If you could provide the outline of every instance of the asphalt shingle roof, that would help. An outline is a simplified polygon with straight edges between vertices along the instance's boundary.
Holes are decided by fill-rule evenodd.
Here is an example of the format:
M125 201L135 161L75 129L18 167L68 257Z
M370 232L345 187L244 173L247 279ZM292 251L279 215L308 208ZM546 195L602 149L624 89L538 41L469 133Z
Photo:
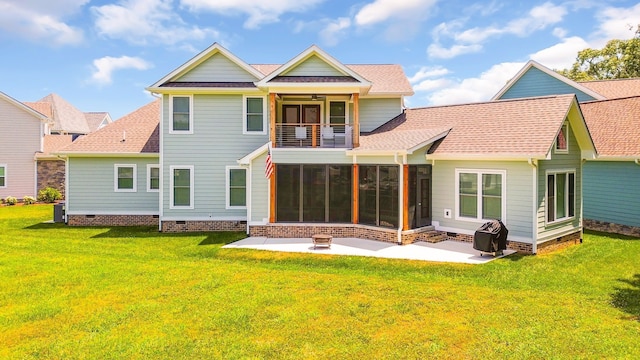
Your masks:
M608 99L620 98L640 95L640 78L631 78L629 79L616 79L592 81L579 82L579 84L597 93L602 95Z
M611 156L618 157L640 157L640 96L624 98L580 103L581 109L599 155L603 157Z

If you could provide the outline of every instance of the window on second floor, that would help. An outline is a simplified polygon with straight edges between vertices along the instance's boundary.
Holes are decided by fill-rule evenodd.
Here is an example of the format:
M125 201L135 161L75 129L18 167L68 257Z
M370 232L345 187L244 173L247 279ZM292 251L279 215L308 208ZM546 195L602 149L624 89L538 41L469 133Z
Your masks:
M137 187L136 174L136 164L115 164L114 169L114 191L119 192L136 192Z
M243 133L248 134L266 134L267 125L266 122L266 98L262 96L255 97L245 96L243 98Z
M555 152L558 153L567 153L569 149L568 148L568 125L565 123L561 128L557 136L556 141Z
M172 95L170 98L170 133L182 133L189 134L193 133L193 100L192 96L176 96Z
M329 122L334 128L334 133L345 133L346 118L347 120L346 113L347 109L345 101L330 101L329 110Z

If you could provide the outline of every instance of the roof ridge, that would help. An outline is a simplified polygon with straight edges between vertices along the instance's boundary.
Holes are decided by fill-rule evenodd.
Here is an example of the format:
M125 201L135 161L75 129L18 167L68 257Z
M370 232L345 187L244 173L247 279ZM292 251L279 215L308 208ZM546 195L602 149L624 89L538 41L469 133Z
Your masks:
M626 100L634 98L640 98L640 95L632 95L630 96L623 97L617 98L611 98L599 100L594 100L581 102L581 104L588 104L605 102L612 101Z
M440 108L453 107L475 105L493 104L510 102L529 101L539 99L553 98L557 98L574 97L574 94L555 94L553 95L547 95L530 97L516 98L483 101L477 102L464 103L456 104L438 105L432 106L425 106L413 108L408 108L405 110L414 110L427 109Z
M608 79L588 80L582 81L578 81L576 82L582 84L586 83L605 82L621 81L630 80L640 80L640 77L634 77L630 78L622 78Z

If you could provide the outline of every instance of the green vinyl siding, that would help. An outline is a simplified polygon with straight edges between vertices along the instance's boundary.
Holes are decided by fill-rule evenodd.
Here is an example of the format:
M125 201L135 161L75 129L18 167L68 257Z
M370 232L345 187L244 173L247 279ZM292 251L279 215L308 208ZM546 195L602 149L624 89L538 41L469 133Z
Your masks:
M315 55L313 55L299 64L292 68L282 75L289 76L346 76L334 67Z
M582 216L582 165L579 146L572 130L571 126L568 126L568 135L569 153L559 153L552 151L550 160L542 160L538 162L537 224L538 232L538 242L550 239L556 238L565 234L576 231L580 226L580 220ZM563 178L562 174L568 172L575 172L575 191L574 198L575 202L574 215L572 218L562 221L558 221L550 223L547 220L547 198L548 174L553 173L557 173L561 175L555 180L557 185L569 179ZM556 192L553 206L565 205L562 201L555 198L564 194L564 189L557 193ZM562 215L566 215L561 210L555 214Z
M521 76L499 99L508 99L529 97L564 94L575 94L580 102L595 100L593 97L551 76L536 68L532 67Z
M601 221L630 226L640 227L640 167L631 161L587 161L583 167L584 215L585 219Z
M393 98L361 98L359 101L359 112L360 132L369 132L389 121L402 113L402 102L400 97Z
M168 134L168 122L163 122L163 137L162 142L164 179L170 179L169 166L193 166L194 188L193 209L170 209L169 182L163 182L163 217L191 219L213 219L220 218L241 220L246 218L247 209L226 209L226 182L227 166L237 166L237 160L265 144L269 139L268 134L247 136L243 134L243 95L194 95L193 104L194 125L193 134ZM167 95L163 104L164 119L167 119L168 110Z
M174 81L183 82L252 82L258 80L254 76L230 60L225 56L219 53L212 56L199 65L180 77Z
M531 240L533 236L533 168L525 161L453 161L438 160L432 168L433 183L432 196L433 221L438 223L439 227L456 232L471 234L481 225L483 221L466 220L456 220L455 215L456 211L455 207L456 193L455 195L456 169L465 169L477 171L488 170L503 170L507 173L501 181L506 181L506 195L500 194L506 197L506 217L505 224L509 231L509 238L517 238L521 241ZM451 210L451 218L444 218L444 209ZM467 208L475 210L478 203L473 203ZM496 211L495 206L486 210ZM485 193L488 198L493 194Z
M78 214L158 214L159 192L147 192L147 164L158 164L158 158L93 158L71 157L68 161L68 183L69 191L67 195L67 212ZM114 191L114 178L115 164L129 164L136 165L136 192L120 192Z

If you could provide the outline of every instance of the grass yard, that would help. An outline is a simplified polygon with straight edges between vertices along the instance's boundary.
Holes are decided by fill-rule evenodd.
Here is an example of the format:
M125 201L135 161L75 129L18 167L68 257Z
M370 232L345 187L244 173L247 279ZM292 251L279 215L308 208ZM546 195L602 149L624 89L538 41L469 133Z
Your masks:
M224 244L245 236L241 233L161 234L154 228L72 228L57 224L41 224L52 217L52 206L0 207L0 358L15 359L150 359L260 359L497 358L527 359L640 358L640 240L594 233L586 234L584 244L551 254L535 256L512 256L482 265L438 264L414 261L269 252L220 248Z

